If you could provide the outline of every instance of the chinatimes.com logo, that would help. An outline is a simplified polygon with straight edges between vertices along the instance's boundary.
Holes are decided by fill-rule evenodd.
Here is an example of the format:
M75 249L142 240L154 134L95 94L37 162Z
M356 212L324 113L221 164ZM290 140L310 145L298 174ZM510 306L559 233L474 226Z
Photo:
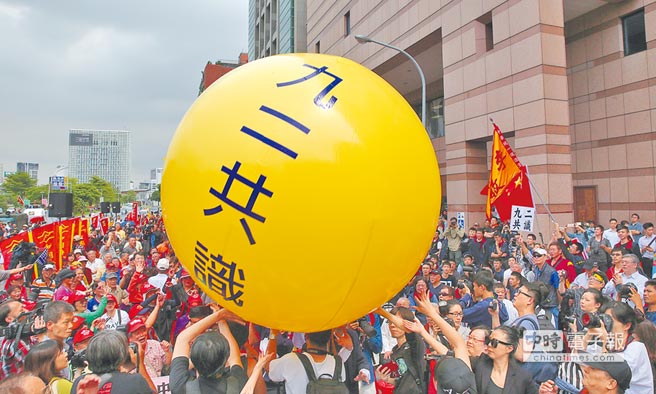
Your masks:
M586 353L532 353L524 355L526 356L525 362L546 362L551 363L572 362L585 364L589 363L621 362L625 359L618 353L600 353L596 354Z

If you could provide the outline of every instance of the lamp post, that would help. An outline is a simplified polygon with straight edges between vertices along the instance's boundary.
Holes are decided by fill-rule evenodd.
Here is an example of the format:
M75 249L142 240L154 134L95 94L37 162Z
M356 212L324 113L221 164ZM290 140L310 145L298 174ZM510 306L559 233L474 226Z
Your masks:
M422 90L421 107L421 119L424 129L426 129L426 83L423 71L417 61L408 53L404 50L400 48L384 42L379 41L363 35L355 35L356 40L361 44L368 43L373 43L392 49L396 50L404 55L414 64L417 69L421 79Z

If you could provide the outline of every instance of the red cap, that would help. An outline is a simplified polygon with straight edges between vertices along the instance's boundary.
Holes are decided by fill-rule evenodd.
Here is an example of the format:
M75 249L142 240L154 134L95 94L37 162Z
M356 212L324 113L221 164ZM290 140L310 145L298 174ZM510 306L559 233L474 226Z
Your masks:
M135 304L137 305L132 306L128 312L129 318L131 319L138 315L140 311L144 309L140 304Z
M72 326L73 324L72 330L76 330L80 328L85 322L85 320L83 317L76 315L75 315L72 320Z
M118 303L116 298L113 294L109 293L110 294L106 294L106 297L108 302L112 301L116 303Z
M188 303L190 307L198 306L203 305L203 303L202 299L198 293L194 293L188 297Z
M190 275L186 269L182 269L180 277L180 279L187 277L190 277Z
M145 326L145 325L141 319L133 319L128 323L127 328L127 333L130 334Z
M73 340L73 344L77 344L93 337L94 333L90 330L87 328L85 328L80 330L74 335Z
M10 282L14 280L24 279L23 274L19 273L15 273L10 276L8 280Z
M80 291L77 291L73 294L68 296L68 298L66 301L72 305L77 301L86 299L86 295L84 292Z
M158 290L158 288L149 283L146 283L142 286L141 291L143 294L147 294L149 292L154 290Z

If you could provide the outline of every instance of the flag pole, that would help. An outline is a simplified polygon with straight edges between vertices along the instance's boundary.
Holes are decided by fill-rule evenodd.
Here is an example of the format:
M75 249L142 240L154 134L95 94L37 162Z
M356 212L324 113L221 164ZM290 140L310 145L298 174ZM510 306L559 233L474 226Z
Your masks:
M542 198L538 190L532 181L528 173L528 167L526 166L525 165L526 171L525 173L531 187L532 192L535 192L548 214L551 220L551 221L555 223L556 221L549 209L547 205Z
M524 166L525 170L526 169L525 173L530 185L531 185L531 191L535 193L538 197L542 205L544 206L551 221L555 223L556 221L549 209L547 205L544 201L535 185L532 181L528 173L528 167ZM495 123L492 117L489 117L489 121L494 125L495 125Z

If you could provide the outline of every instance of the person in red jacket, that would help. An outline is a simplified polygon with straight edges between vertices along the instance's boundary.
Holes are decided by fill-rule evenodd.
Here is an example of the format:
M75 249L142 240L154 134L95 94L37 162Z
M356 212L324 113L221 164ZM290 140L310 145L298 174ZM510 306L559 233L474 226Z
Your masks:
M547 261L548 264L556 270L562 278L561 272L564 271L566 272L567 276L566 288L568 288L570 283L573 282L577 275L573 262L564 257L561 249L557 242L553 242L549 244L548 253L550 257Z

